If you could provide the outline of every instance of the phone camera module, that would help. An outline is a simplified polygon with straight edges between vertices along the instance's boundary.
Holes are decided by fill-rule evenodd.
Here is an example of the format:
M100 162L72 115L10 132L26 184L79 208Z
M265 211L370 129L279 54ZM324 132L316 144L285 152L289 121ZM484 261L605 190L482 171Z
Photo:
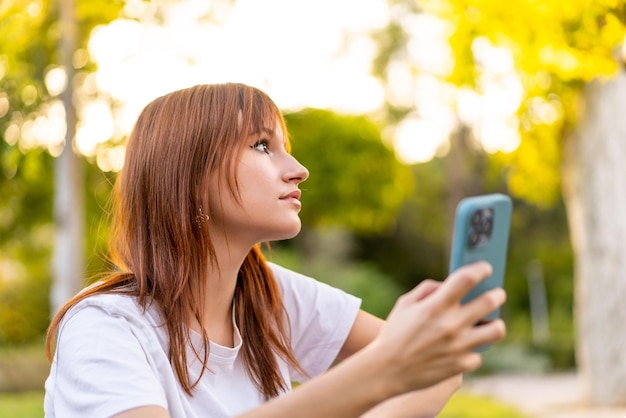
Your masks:
M492 208L482 208L475 211L472 215L470 223L470 228L468 240L469 247L472 248L478 247L488 242L492 233L494 219L494 212Z

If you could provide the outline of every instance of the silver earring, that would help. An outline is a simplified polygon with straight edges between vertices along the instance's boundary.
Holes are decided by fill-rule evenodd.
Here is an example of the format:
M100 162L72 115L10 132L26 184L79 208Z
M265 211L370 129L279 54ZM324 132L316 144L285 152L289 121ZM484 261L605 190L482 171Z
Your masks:
M199 213L195 218L197 224L200 225L203 223L208 222L210 218L210 216L206 214L203 214L201 205L199 208Z

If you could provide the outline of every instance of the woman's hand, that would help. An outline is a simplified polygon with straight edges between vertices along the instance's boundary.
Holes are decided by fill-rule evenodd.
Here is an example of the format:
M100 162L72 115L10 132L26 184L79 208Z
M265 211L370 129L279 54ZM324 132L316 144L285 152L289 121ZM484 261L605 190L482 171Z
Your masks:
M426 281L398 299L379 335L367 349L376 350L385 360L387 364L383 371L391 382L396 385L399 393L428 387L454 375L474 370L482 364L481 355L471 350L482 345L496 342L505 337L505 326L503 320L499 319L485 323L480 323L482 318L504 303L506 298L504 290L499 288L487 292L468 303L461 305L461 300L472 288L491 274L491 266L483 261L458 269L443 282Z

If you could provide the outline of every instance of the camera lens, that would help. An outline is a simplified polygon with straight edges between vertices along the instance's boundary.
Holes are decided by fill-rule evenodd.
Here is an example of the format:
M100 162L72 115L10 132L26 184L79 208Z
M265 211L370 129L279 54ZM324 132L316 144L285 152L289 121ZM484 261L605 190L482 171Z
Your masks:
M477 212L476 210L472 216L471 220L471 224L473 225L479 225L481 221L482 217L482 212L481 210L477 210Z
M493 225L493 220L490 218L489 218L485 220L482 227L482 231L487 235L490 236L492 231Z
M470 248L472 248L476 246L479 243L480 239L480 234L476 231L472 229L472 231L470 231L468 242Z

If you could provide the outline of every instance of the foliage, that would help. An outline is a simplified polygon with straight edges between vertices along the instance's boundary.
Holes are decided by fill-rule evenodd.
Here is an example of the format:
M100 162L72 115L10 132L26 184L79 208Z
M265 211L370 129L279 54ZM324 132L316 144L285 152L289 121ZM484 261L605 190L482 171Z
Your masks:
M626 32L626 7L624 2L613 0L588 1L582 0L563 2L557 0L543 1L516 0L505 2L494 0L422 0L418 3L428 12L433 13L451 23L452 31L450 42L455 58L455 67L449 79L458 85L473 85L485 69L470 52L477 38L487 38L494 47L503 47L512 53L516 69L524 88L525 96L518 113L522 146L508 158L515 168L509 176L512 193L540 204L552 204L558 200L559 175L561 142L568 130L579 118L578 96L584 83L593 79L611 76L618 68L619 64L615 53L624 41ZM545 110L556 115L546 118L541 114Z
M429 162L412 166L413 181L416 185L415 190L404 202L399 212L396 225L391 231L380 234L360 234L356 253L357 257L374 261L388 273L393 275L404 288L408 289L426 277L441 279L447 275L448 259L452 224L455 208L460 196L469 196L483 193L508 192L505 181L507 167L500 164L497 160L488 158L484 151L477 151L459 156L465 161L454 160L449 156L435 158ZM461 165L469 167L460 184L454 181L455 172Z
M358 234L355 252L357 258L376 263L383 271L390 275L404 290L408 290L425 278L442 279L446 274L447 238L451 234L449 209L447 209L448 181L446 170L446 163L444 159L435 159L428 163L412 166L412 172L416 189L404 202L398 214L396 225L391 230L376 234Z
M23 154L15 147L10 147L2 140L0 147L2 154L0 169L3 174L0 178L0 195L8 197L0 202L0 307L0 344L28 342L40 335L46 328L48 321L49 259L51 252L51 241L53 235L51 197L53 192L51 171L52 167L52 159L47 153L37 150Z
M44 276L13 283L5 284L0 289L0 304L3 308L0 312L0 345L29 343L35 340L43 334L49 322L48 310L49 280Z
M412 189L412 180L406 167L398 162L392 150L383 144L379 129L365 117L340 115L324 110L308 109L300 112L285 114L290 134L293 139L293 155L312 173L302 187L304 191L302 198L304 210L300 213L304 224L311 227L327 225L343 225L355 231L381 231L393 225L397 210Z
M522 86L522 100L516 115L522 145L514 152L497 156L512 167L508 175L509 190L515 195L542 206L551 206L559 202L561 146L581 110L579 94L584 83L593 79L611 77L626 58L616 56L626 33L626 7L624 1L610 0L591 1L576 0L565 3L558 0L541 1L519 0L504 2L495 0L390 0L391 19L387 27L373 35L379 44L379 52L374 67L374 73L386 81L390 81L392 67L397 64L411 65L412 76L423 74L423 70L408 59L416 23L412 18L419 15L437 16L444 24L453 61L450 72L434 74L443 81L448 82L460 89L468 89L482 95L485 88L482 82L487 79L493 84L503 85L509 82L503 75L491 72L489 62L477 52L479 44L507 51L512 57L515 74ZM399 106L391 101L387 104L387 119L394 124L415 109Z
M588 81L602 74L607 75L615 71L617 65L612 52L623 42L626 10L623 2L612 0L601 0L597 1L577 0L569 1L566 5L557 0L543 1L515 0L505 3L492 0L422 0L418 2L424 9L454 23L455 30L451 38L454 50L459 52L471 50L473 40L480 36L485 36L495 44L509 48L514 54L521 70L529 75L541 70L548 72L550 76L563 81ZM469 70L462 65L475 63L460 59L456 62L454 78L459 81L468 80L464 75ZM472 66L475 71L480 69Z
M36 117L41 104L52 99L46 89L44 81L46 73L54 63L60 63L59 48L61 29L58 19L58 3L50 0L5 0L0 7L0 83L1 97L8 99L9 109L5 114L0 113L0 135L4 136L7 125L11 121L20 124L31 117ZM89 70L89 60L77 58L86 55L85 46L91 31L96 25L110 21L118 15L123 4L121 0L110 1L106 0L76 0L76 16L79 53L75 57L75 66Z

